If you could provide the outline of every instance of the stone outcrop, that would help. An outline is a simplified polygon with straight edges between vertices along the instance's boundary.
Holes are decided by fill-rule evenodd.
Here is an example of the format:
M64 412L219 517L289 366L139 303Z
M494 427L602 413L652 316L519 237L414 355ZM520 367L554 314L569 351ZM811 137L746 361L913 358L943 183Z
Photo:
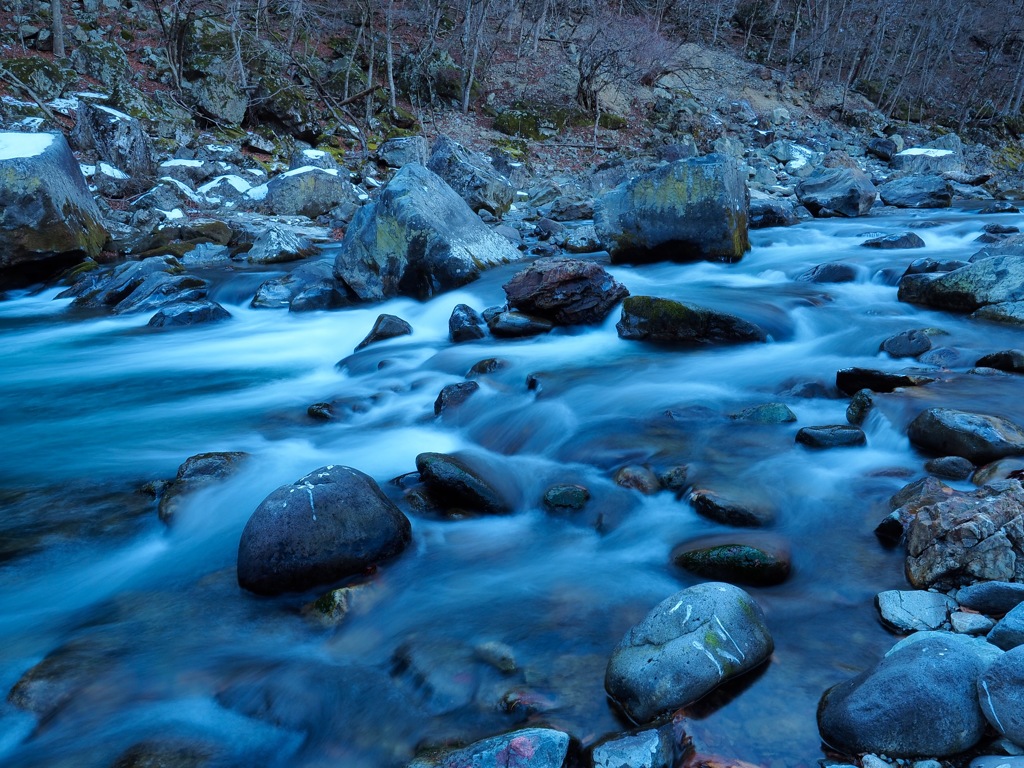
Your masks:
M87 256L98 256L109 236L103 226L100 212L89 191L80 169L64 137L58 134L0 133L0 273L0 282L25 282L51 275Z

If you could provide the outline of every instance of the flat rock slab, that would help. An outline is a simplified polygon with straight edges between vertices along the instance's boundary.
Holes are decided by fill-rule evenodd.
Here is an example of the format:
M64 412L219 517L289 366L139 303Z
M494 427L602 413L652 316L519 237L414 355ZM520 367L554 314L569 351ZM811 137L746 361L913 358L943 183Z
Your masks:
M681 591L661 602L637 625L630 629L613 653L606 672L605 687L609 694L636 723L648 722L658 716L698 700L722 683L758 666L770 656L774 646L759 606L746 592L730 584L707 582Z
M918 386L933 382L934 378L923 375L898 373L858 367L839 369L836 375L836 384L839 390L850 396L865 388L878 393L889 393L894 391L898 388Z
M418 758L409 764L409 768L562 768L566 761L570 740L567 733L547 728L528 728L476 742L467 747L449 752L441 756Z
M881 753L891 757L946 756L961 752L975 745L984 734L985 725L976 690L979 678L989 663L970 643L977 642L951 633L918 633L916 642L898 644L874 667L854 678L831 688L823 695L818 710L819 729L826 744L845 754Z
M804 427L799 430L795 438L796 442L811 448L822 449L845 447L854 447L866 444L866 435L858 426L846 424L828 425Z
M957 602L944 594L920 590L889 590L878 593L875 600L883 622L892 629L903 632L940 629L948 622L951 611L957 608Z
M1001 417L946 408L932 408L921 413L908 425L908 436L912 443L923 449L939 455L960 456L978 465L1009 456L1024 454L1024 428Z

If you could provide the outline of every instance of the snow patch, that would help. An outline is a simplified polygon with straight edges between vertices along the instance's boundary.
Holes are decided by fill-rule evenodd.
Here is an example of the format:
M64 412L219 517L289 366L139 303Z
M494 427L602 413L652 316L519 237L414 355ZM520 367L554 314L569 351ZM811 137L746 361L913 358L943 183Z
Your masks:
M163 168L176 167L181 167L200 168L204 165L202 161L190 159L171 159L161 163L159 167Z
M100 162L98 168L99 172L111 178L121 180L126 180L130 178L126 173L115 167L105 162Z
M50 147L54 140L54 135L45 133L0 133L0 160L5 160L34 157L41 155L44 151Z
M198 192L205 195L212 191L223 183L228 184L238 192L243 194L248 192L252 189L252 185L238 175L222 175L203 185L198 188Z
M176 208L169 211L159 209L155 209L169 221L184 219L186 214L179 208Z
M262 184L248 190L245 194L247 198L256 201L264 201L268 193L268 184Z
M930 148L924 147L914 147L901 152L896 156L914 156L943 157L953 155L953 151L945 149Z
M123 120L126 121L131 121L133 118L126 114L110 107L102 105L96 105L96 109L101 111L111 116L114 120L119 121Z
M290 177L307 173L315 172L338 176L339 174L338 169L324 169L312 166L304 166L288 171L279 175L282 177Z
M302 155L308 158L317 160L322 159L328 154L325 151L313 149L307 149L302 151Z

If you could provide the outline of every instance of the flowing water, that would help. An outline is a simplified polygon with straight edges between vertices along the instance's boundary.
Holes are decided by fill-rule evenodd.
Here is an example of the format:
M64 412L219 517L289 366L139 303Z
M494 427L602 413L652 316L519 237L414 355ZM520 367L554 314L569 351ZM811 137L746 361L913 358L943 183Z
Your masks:
M634 293L693 301L759 322L771 335L771 343L678 351L621 340L615 333L616 312L601 327L565 329L527 340L450 343L446 320L457 302L481 309L504 301L500 286L518 267L496 269L474 284L424 303L406 300L330 313L293 314L247 308L262 274L240 273L222 281L213 294L234 316L224 324L167 332L149 331L146 317L77 313L51 291L0 302L0 438L0 690L8 691L35 665L37 716L6 702L0 705L0 765L108 766L140 742L174 745L217 766L402 766L419 746L474 739L533 722L563 728L585 745L629 726L606 700L602 684L608 656L626 630L666 596L699 580L670 564L674 545L729 530L699 516L668 491L649 496L615 486L611 475L626 464L688 465L690 482L775 508L778 520L763 534L788 541L794 573L782 586L749 589L763 607L777 648L769 664L684 711L681 726L702 750L766 766L811 766L823 755L814 718L818 697L827 688L871 664L894 640L875 617L874 593L905 586L900 552L883 549L872 534L892 493L922 474L924 459L904 437L908 420L932 404L975 408L1024 421L1018 379L965 374L982 354L1019 346L1019 330L898 303L894 279L915 257L968 257L987 218L960 210L810 223L752 233L753 249L740 263L608 267ZM313 622L301 610L320 592L262 599L238 589L234 567L240 533L251 512L270 491L326 464L348 464L371 475L401 504L401 488L388 481L414 471L417 453L459 451L501 475L518 508L506 517L442 520L412 514L414 544L355 591L347 618L335 627ZM910 364L937 372L940 383L879 398L866 424L867 447L812 452L793 441L800 426L844 423L847 400L834 393L835 371L854 365L901 371ZM253 456L237 475L188 497L170 528L157 519L155 499L140 490L148 481L171 478L185 457L206 451L247 451ZM944 329L948 369L892 359L877 350L892 333L926 326ZM435 419L434 397L485 357L506 360L460 408ZM539 501L548 485L567 482L586 484L594 498L577 515L548 515ZM727 418L743 407L780 400L797 413L797 424L758 426ZM382 311L410 321L415 333L351 353ZM842 260L860 265L853 283L817 285L792 280L814 264ZM924 251L879 251L859 247L864 238L913 228L928 245ZM514 653L517 670L504 674L481 660L486 643L502 643ZM334 400L340 419L322 424L305 415L308 404ZM1024 216L1007 215L999 222L1024 225ZM825 384L801 397L800 385Z

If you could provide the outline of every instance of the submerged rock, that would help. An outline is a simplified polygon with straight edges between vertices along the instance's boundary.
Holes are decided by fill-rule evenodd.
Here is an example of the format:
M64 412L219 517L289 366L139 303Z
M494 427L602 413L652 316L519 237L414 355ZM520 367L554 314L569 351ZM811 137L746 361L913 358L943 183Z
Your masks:
M480 388L478 383L474 381L467 381L447 385L443 387L434 403L434 411L435 415L439 415L452 409L456 408L463 403L474 393Z
M926 247L924 242L916 233L908 232L910 233L895 234L873 238L860 243L864 247L868 247L880 249L913 249Z
M813 426L801 428L796 434L796 442L812 448L824 449L829 448L857 446L866 444L866 435L859 427L849 424L839 424L837 425Z
M200 301L178 302L162 308L150 319L148 326L156 328L184 327L220 321L230 319L231 315L225 308L218 303L210 300L198 300Z
M612 654L605 676L605 689L633 721L643 724L660 715L696 701L724 682L757 667L768 658L774 647L760 608L748 594L739 588L725 583L709 582L680 591L659 604L637 625L630 629Z
M706 259L731 262L738 261L749 248L747 225L749 198L745 177L736 161L724 155L713 154L702 157L679 160L632 179L596 198L594 216L596 233L614 261L690 261Z
M439 453L421 453L416 458L416 465L421 477L433 498L446 509L454 509L465 512L491 514L506 514L512 512L512 505L494 486L461 458Z
M450 751L435 757L420 757L409 764L408 768L488 768L563 768L568 757L570 738L567 733L547 728L528 728L476 742L464 748Z
M484 327L484 320L482 316L466 304L459 304L454 308L449 320L449 335L453 344L483 338L486 334Z
M691 345L722 343L765 342L768 336L761 328L736 316L695 305L649 296L631 296L624 301L620 320L616 326L619 336L625 339L674 344Z
M818 723L822 738L828 745L845 754L882 753L892 757L947 756L967 750L976 744L984 734L985 720L978 702L977 687L979 678L994 656L982 648L984 642L949 633L920 633L892 648L877 665L854 678L831 688L824 693L818 708Z
M170 524L182 505L182 497L226 479L236 473L250 456L247 452L209 452L193 455L179 466L176 477L166 488L160 502L158 511L161 520Z
M629 291L596 263L579 259L557 258L540 260L518 273L504 286L509 307L533 316L544 318L561 325L590 324L600 323L622 299L629 295Z
M246 524L239 543L237 573L240 586L250 591L267 595L303 590L354 575L401 552L411 540L410 522L383 493L372 478L349 467L329 465L313 471L293 484L280 487L263 500Z
M768 525L774 521L775 513L770 509L753 504L729 499L709 490L694 489L689 496L689 502L700 515L711 520L727 525L742 527L758 527Z

